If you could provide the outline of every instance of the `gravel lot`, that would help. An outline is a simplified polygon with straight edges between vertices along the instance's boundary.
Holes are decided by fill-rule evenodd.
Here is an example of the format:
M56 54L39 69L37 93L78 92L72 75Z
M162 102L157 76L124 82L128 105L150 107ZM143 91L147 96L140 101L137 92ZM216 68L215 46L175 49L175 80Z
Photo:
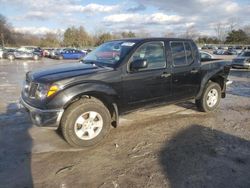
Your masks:
M231 70L230 79L234 82L228 88L227 97L221 101L220 109L213 113L206 114L197 111L192 100L181 104L157 107L149 109L141 109L133 113L122 116L120 127L112 129L107 139L99 145L88 149L73 149L65 142L57 131L39 128L32 125L26 112L19 110L17 105L22 82L26 71L61 63L56 60L44 59L39 61L17 61L0 60L0 174L0 187L60 187L64 188L81 187L99 187L104 188L117 187L171 187L196 188L205 187L211 188L240 187L250 188L250 74L250 70ZM226 57L230 59L231 55ZM73 61L64 61L70 63Z

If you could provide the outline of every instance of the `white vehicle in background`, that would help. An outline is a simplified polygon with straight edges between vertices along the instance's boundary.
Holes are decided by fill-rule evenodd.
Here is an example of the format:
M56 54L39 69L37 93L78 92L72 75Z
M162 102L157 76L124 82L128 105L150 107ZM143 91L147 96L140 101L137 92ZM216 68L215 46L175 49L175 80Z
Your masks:
M213 55L205 51L200 51L200 56L202 61L207 61L215 59Z
M3 57L3 49L0 49L0 59L4 58Z
M214 50L213 53L213 54L218 55L223 55L224 54L226 50L222 49L216 49L218 50Z
M21 46L18 50L20 51L32 53L32 52L39 47L36 46Z
M243 50L243 46L235 46L235 51L236 49L237 54L241 54L241 53Z

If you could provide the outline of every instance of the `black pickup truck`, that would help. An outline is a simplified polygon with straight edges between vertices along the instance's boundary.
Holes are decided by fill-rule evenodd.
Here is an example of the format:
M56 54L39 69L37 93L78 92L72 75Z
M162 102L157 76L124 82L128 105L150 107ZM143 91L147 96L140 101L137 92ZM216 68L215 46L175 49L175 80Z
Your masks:
M119 122L119 115L125 112L133 110L146 105L174 103L191 99L195 99L198 109L205 112L213 111L219 105L220 99L225 97L227 79L230 69L230 65L222 61L201 62L199 52L193 40L169 38L148 38L146 39L127 39L110 41L103 44L98 47L86 56L80 63L70 64L65 64L45 69L27 73L20 100L21 104L30 112L32 122L38 126L47 127L60 128L66 141L73 146L91 146L101 141L108 133L112 125L117 126Z

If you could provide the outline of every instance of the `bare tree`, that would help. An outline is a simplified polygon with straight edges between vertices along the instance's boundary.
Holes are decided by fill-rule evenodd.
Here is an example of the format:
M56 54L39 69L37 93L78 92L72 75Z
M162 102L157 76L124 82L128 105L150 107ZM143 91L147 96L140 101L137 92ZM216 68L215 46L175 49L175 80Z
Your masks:
M244 27L243 30L250 38L250 25L248 25Z
M190 26L186 28L185 36L183 37L190 39L196 40L199 36L199 35L195 27L196 26Z
M239 27L239 22L240 22L239 18L232 18L228 19L228 27L227 25L228 29L228 32L232 32L233 30L237 29L238 25Z
M223 42L223 40L224 42L227 34L226 29L227 31L227 25L220 22L216 24L214 29L216 33L216 35L219 41Z

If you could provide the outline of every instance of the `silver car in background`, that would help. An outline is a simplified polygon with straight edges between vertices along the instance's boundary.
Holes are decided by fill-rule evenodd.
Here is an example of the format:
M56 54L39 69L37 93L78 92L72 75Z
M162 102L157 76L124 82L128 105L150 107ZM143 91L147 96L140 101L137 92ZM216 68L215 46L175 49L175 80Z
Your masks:
M244 51L237 56L237 57L232 60L232 67L235 68L245 68L250 69L250 50L246 50Z

